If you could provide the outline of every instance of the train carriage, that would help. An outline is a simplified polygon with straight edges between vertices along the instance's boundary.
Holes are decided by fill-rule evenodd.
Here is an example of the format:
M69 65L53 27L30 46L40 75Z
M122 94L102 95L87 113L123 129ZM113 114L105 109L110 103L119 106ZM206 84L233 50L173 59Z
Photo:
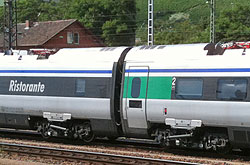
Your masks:
M159 47L144 49L140 47L129 52L126 57L125 61L126 67L125 72L123 96L123 113L125 130L135 136L141 133L141 136L150 135L161 141L166 145L171 145L189 147L197 147L216 150L228 148L229 144L244 147L249 146L250 138L249 120L250 114L248 111L249 103L249 58L249 49L237 49L227 50L221 55L207 55L208 51L204 50L205 45L201 44L185 45L185 47L171 46L167 46L161 51L157 50Z
M35 56L0 56L0 127L20 129L36 129L46 138L53 136L60 136L81 139L85 142L90 142L96 137L101 137L105 136L111 139L118 137L129 137L153 139L165 146L174 146L189 147L219 150L227 150L232 147L248 148L250 143L250 114L248 110L250 100L249 89L250 74L249 59L249 49L224 49L217 45L209 44L186 44L180 45L139 46L135 47L64 49L46 59L41 60Z
M57 54L52 56L48 59L41 60L37 60L37 56L1 56L0 75L0 126L5 127L27 129L31 127L39 130L44 137L61 135L66 136L84 137L85 133L88 137L82 139L88 141L94 137L88 135L90 128L97 135L118 136L116 125L114 119L114 108L111 108L112 104L114 88L114 78L115 69L114 65L119 59L121 54L126 48L121 47L119 48L102 48L80 49L66 49L60 50Z

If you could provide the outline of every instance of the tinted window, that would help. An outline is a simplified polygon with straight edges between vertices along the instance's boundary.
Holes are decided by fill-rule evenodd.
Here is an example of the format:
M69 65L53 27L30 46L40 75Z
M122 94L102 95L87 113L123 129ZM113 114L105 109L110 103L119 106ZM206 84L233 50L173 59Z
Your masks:
M133 98L138 98L140 95L141 81L141 79L137 77L133 78L132 82L131 95Z
M183 99L201 99L202 95L203 87L203 80L199 78L177 78L176 85L176 98Z
M221 79L219 80L218 81L217 98L223 100L242 100L246 99L247 93L247 80L245 79Z
M76 93L77 95L81 95L84 96L85 94L85 80L83 79L77 79L76 82Z

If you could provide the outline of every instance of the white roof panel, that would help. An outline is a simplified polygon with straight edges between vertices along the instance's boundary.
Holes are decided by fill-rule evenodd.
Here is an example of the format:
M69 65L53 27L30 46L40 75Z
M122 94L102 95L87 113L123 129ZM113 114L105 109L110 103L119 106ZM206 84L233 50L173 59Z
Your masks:
M79 69L86 70L90 69L103 70L112 70L113 64L115 62L117 62L121 54L126 47L118 47L116 48L67 48L59 50L56 54L50 56L49 59L37 60L37 56L25 55L22 56L21 60L17 60L21 57L17 55L0 56L0 69L42 69L40 70L47 69L66 69L64 70L70 69L74 70Z
M174 45L162 46L162 48L158 49L161 46L157 46L152 49L148 48L137 47L132 49L126 56L125 61L129 64L126 66L148 66L151 68L170 68L168 69L175 68L225 68L234 67L232 68L241 67L250 67L249 61L250 59L250 49L226 49L223 55L207 55L207 50L204 50L204 47L208 44L182 44L180 45Z

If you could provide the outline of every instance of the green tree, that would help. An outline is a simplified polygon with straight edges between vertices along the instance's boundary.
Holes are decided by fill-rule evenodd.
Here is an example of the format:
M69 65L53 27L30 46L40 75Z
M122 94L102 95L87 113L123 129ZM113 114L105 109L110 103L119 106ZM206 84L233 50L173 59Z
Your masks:
M17 1L18 13L18 22L25 22L25 20L36 21L41 21L56 20L61 18L61 16L57 9L58 9L57 3L53 1L49 1L35 0L19 0Z
M250 7L246 5L238 5L233 8L228 9L223 11L217 19L216 22L216 35L217 41L229 42L230 41L249 41L250 37Z
M135 1L133 0L78 0L74 0L64 16L67 18L75 18L79 20L84 26L88 28L97 35L103 38L106 44L110 46L127 45L133 45L135 38L136 23L135 16L136 12Z
M3 7L0 7L0 31L3 32L4 22L4 11L3 13L4 9Z
M193 24L190 20L187 14L179 13L178 14L174 14L170 17L168 22L157 21L156 24L155 29L155 44L176 44L193 43L208 42L209 38L208 28L206 21L201 21L200 24Z
M129 45L134 45L135 38L136 22L135 18L136 12L135 0L61 0L58 2L51 0L44 1L40 0L18 0L18 22L25 22L25 20L36 21L44 21L64 19L76 19L82 23L86 27L92 31L94 35L101 37L105 41L106 45L110 46Z

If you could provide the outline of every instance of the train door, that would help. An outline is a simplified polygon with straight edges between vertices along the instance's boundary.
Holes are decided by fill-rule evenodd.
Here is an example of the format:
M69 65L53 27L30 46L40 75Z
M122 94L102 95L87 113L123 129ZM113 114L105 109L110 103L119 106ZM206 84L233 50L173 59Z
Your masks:
M126 98L126 103L125 107L127 116L128 128L146 129L148 128L147 123L146 108L147 96L148 80L149 68L147 67L135 67L131 66L128 70ZM139 71L140 73L136 72Z

